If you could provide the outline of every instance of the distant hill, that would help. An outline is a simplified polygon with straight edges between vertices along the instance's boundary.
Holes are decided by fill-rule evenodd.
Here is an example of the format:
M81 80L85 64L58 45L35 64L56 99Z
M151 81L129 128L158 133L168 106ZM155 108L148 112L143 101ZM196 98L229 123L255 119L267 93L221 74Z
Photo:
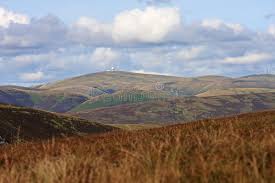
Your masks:
M269 109L275 109L275 93L264 93L262 94L253 94L225 96L205 97L185 97L181 98L179 97L169 98L162 100L155 100L133 104L127 104L103 108L73 112L70 114L86 119L90 119L108 124L116 123L120 124L137 123L165 123L163 124L194 121L202 119L229 116L244 113L264 110Z
M238 78L232 78L220 76L206 76L194 78L189 78L170 76L157 75L145 74L141 74L126 72L117 71L115 72L104 72L91 74L73 78L58 82L41 86L39 89L44 89L54 91L64 91L89 96L92 89L95 94L101 95L102 94L110 94L114 93L118 91L133 90L134 89L148 91L156 91L160 90L172 95L191 96L197 95L205 92L209 90L217 89L238 88L261 88L275 89L275 75L260 75L250 76ZM162 88L156 88L159 84L163 85Z
M150 93L154 96L160 96L161 100L163 96L170 97L185 97L196 96L201 97L227 95L262 93L275 92L275 75L255 75L238 78L234 78L219 76L206 76L194 78L189 78L170 76L144 74L140 74L127 72L116 71L114 72L103 72L85 75L56 82L29 88L14 86L0 86L0 102L20 106L30 107L54 112L65 113L71 111L75 111L118 105L125 103L133 103L142 102L139 100L134 100L130 99L125 101L121 101L122 95L127 96L131 95L136 97L140 94L133 94L133 91L140 91L140 93ZM99 100L113 97L114 101L106 103ZM143 100L151 100L151 97L143 97ZM120 99L116 98L120 96Z
M0 136L10 142L20 140L35 140L49 138L56 136L73 135L77 135L86 134L107 132L112 130L115 128L97 123L95 123L74 117L70 117L42 111L31 109L11 106L9 105L4 105L0 104Z

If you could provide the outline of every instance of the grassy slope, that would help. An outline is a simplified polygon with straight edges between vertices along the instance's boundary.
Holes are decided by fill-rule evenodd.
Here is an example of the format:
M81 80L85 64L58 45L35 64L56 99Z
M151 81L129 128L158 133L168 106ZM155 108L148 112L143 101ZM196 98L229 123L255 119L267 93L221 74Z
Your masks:
M125 104L129 104L142 102L158 100L162 100L169 97L167 94L160 92L151 92L136 90L133 90L129 91L124 91L109 95L106 94L89 100L79 105L75 108L70 111L75 112L77 112L87 110L100 108L105 107L110 107Z
M62 139L38 143L29 143L10 146L0 148L0 182L42 182L46 183L55 182L114 182L134 182L153 182L229 182L274 182L275 178L275 111L269 111L242 115L235 117L204 121L156 129L133 132L119 132L96 136L87 136L79 138Z
M117 128L130 131L136 130L151 129L163 127L165 125L159 124L108 124L111 126L117 127Z
M76 118L59 115L42 111L24 108L14 107L0 104L0 136L10 141L19 140L25 140L36 139L51 138L52 136L71 135L78 135L90 133L97 133L109 131L114 128L107 126Z
M266 93L262 94L239 95L227 96L206 97L202 98L197 97L181 98L174 98L158 101L152 101L128 105L123 105L112 107L103 108L72 113L74 115L86 119L94 119L92 120L108 124L115 123L121 124L136 123L169 123L194 121L196 120L215 117L220 117L239 114L242 113L257 111L267 109L275 109L275 93Z

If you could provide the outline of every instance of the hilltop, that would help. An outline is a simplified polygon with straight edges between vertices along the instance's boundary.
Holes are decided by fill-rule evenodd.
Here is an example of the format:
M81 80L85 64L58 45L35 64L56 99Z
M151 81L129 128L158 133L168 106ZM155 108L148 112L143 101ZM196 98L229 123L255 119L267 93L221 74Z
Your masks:
M93 136L76 137L33 143L29 143L0 147L0 182L63 182L69 183L74 182L131 182L136 183L143 182L274 182L275 168L275 149L275 111L266 111L225 118L207 120L181 125L176 125L162 128L130 132L123 131Z
M181 77L161 75L143 74L118 71L112 72L102 72L80 76L50 84L48 84L38 87L41 89L56 91L65 91L90 96L90 90L93 89L96 96L103 94L111 94L120 91L135 90L152 91L156 91L160 88L156 88L156 84L161 84L163 88L161 90L171 95L175 94L183 96L193 96L201 94L208 91L214 90L231 89L235 88L236 90L248 88L261 89L271 89L275 89L275 75L257 75L238 78L233 78L221 76L217 76L187 77ZM257 93L257 90L253 91Z
M107 132L114 130L115 128L97 123L92 122L74 117L65 116L33 109L18 107L7 105L0 104L0 136L5 139L9 142L25 140L35 140L44 139L61 136L82 135L87 134Z

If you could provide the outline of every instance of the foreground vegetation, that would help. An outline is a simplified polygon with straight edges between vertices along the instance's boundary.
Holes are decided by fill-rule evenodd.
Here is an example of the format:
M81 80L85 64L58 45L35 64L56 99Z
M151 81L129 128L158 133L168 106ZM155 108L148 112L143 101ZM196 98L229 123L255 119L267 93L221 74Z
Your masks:
M64 136L79 135L95 133L99 133L111 131L116 128L109 126L91 122L90 121L68 116L65 116L38 110L7 105L0 104L0 137L5 139L8 142L19 142L23 140L27 140L34 139L34 140L51 138L54 136Z
M265 112L241 115L242 116L212 120L208 120L187 124L148 130L125 132L113 132L106 134L72 138L54 139L38 143L25 143L0 147L0 183L13 182L41 182L45 183L56 182L67 183L84 182L183 182L275 182L275 111Z

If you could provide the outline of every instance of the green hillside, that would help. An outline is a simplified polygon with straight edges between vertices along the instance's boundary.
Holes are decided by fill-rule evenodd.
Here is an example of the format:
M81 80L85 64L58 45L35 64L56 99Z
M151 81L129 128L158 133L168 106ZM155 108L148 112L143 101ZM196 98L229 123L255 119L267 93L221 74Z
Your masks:
M64 92L60 92L34 89L26 88L21 88L10 86L3 86L1 87L0 88L0 102L3 103L19 106L30 107L55 112L62 112L60 113L66 112L86 101L88 98L84 96Z
M169 97L167 94L159 92L151 92L136 90L131 90L133 91L128 91L120 92L110 95L105 94L105 95L94 98L87 101L73 109L72 112L76 112L86 110L97 109L95 108L110 107L125 104L129 104L143 102L155 100L162 100Z
M259 111L269 109L275 109L275 93L264 93L262 94L234 95L230 96L201 97L170 98L163 100L159 100L149 101L141 103L120 105L112 107L81 111L77 112L73 112L70 114L86 119L91 119L95 121L99 121L103 123L110 124L114 123L119 124L127 124L132 123L136 124L153 123L174 123L195 121L200 119L221 117L234 115L248 112Z

